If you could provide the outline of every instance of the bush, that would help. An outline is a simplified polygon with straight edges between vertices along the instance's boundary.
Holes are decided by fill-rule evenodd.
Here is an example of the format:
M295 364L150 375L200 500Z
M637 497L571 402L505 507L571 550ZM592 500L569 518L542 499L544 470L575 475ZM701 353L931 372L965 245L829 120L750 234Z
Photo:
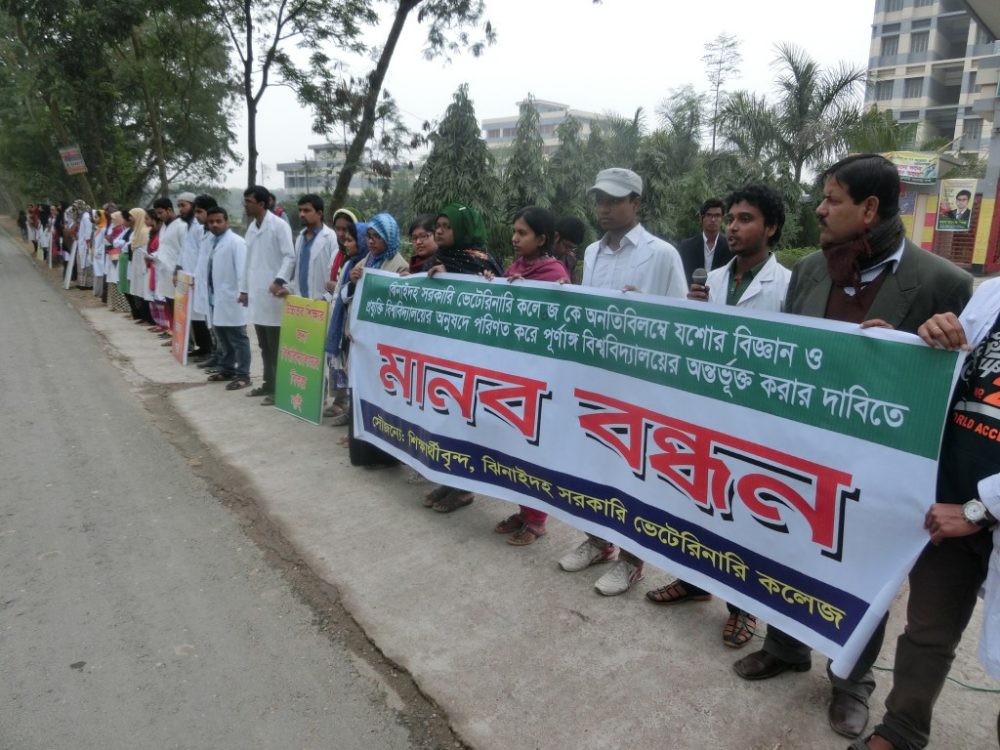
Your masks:
M816 251L819 248L811 247L803 247L801 248L784 248L775 252L775 254L779 263L790 269L800 260L806 256Z

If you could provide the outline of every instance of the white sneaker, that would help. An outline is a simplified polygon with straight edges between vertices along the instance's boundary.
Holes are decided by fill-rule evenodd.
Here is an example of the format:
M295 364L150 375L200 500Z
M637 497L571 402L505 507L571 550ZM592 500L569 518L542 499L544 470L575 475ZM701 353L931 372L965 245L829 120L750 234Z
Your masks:
M585 569L590 566L610 561L614 557L615 549L614 545L608 545L604 548L599 548L593 544L589 540L585 540L573 550L560 559L558 563L560 568L568 572L577 572Z
M600 594L607 596L614 596L627 592L633 584L644 578L642 566L637 566L620 558L603 576L596 581L595 587Z

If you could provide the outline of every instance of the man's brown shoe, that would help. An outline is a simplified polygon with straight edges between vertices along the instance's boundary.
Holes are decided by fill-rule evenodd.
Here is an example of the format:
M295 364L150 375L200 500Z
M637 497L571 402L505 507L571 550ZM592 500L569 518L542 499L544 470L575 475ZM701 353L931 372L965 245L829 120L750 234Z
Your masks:
M786 671L805 672L811 668L811 661L799 663L787 662L764 651L759 650L735 662L733 666L734 670L741 678L752 681L768 679L776 676Z
M848 693L841 691L834 691L828 710L828 715L830 726L836 733L849 738L859 737L866 727L869 717L869 708L862 700Z

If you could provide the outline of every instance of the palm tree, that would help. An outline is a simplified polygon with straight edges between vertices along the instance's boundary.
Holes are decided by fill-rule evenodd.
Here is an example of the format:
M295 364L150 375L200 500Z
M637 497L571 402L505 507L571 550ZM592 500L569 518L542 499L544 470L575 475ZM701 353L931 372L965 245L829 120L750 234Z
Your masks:
M752 158L758 154L763 163L775 162L799 184L805 166L818 166L845 148L847 134L858 118L858 92L865 77L864 69L842 63L834 69L824 70L803 50L791 44L784 43L777 45L778 55L774 64L778 72L775 83L776 97L773 102L746 92L738 92L729 98L719 115L720 130L730 144L740 149L753 148L759 150L744 152L744 156Z

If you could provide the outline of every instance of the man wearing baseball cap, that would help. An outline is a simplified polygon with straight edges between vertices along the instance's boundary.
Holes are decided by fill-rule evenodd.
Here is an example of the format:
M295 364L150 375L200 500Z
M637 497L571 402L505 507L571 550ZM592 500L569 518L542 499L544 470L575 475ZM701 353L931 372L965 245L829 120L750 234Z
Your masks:
M604 235L585 250L582 285L615 290L681 298L686 297L687 287L683 263L677 250L670 244L646 231L638 219L642 192L642 178L633 171L622 168L609 168L598 173L595 183L587 192L594 198L597 218ZM643 561L622 550L613 566L594 584L599 593L609 596L623 593L643 577ZM614 559L616 547L608 541L588 534L588 538L558 561L563 570L574 572Z

